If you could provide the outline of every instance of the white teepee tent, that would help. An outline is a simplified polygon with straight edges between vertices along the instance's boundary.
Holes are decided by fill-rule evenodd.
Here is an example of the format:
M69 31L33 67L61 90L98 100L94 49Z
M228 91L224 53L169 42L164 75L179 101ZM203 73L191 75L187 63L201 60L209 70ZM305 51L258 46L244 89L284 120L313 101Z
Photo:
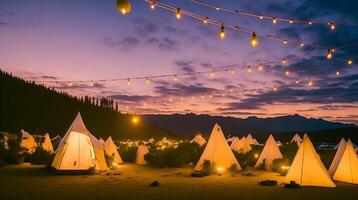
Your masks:
M253 145L260 145L260 144L254 137L253 141Z
M144 157L145 155L149 153L149 151L146 145L144 144L139 144L138 147L136 154L136 158L135 163L141 165L146 165L147 163Z
M253 141L251 140L249 139L251 138L245 137L240 140L242 144L242 153L244 153L244 154L252 150L251 145L252 143L253 145Z
M296 133L292 139L290 143L291 143L295 142L299 147L302 142L302 140L300 136Z
M330 174L333 178L333 176L336 171L336 170L345 150L347 143L343 137L340 142L337 150L333 160L328 171L329 171Z
M356 184L358 184L358 157L353 146L351 141L349 139L348 141L345 150L340 160L336 171L334 174L333 179L339 181Z
M255 167L259 167L263 162L265 165L265 169L268 170L272 170L272 164L275 159L279 159L283 157L275 141L274 137L270 134L260 155L255 165Z
M54 151L52 143L48 133L47 133L43 136L44 140L43 138L43 143L41 145L42 148L47 151L53 153Z
M148 141L148 143L154 143L155 141L155 139L154 138L150 138Z
M33 153L35 150L37 146L36 142L34 137L26 131L22 129L21 132L21 141L20 146L26 149L29 153Z
M202 170L203 164L205 160L209 160L211 163L217 167L222 167L227 169L231 167L232 165L236 165L237 169L241 171L241 168L238 162L230 148L220 127L217 123L215 125L212 131L207 144L199 160L194 169L196 171L198 171Z
M191 143L196 143L201 146L205 144L206 142L205 138L200 134L197 134L191 141Z
M99 142L97 138L91 134L85 126L82 119L82 118L79 112L69 129L65 135L62 139L55 153L56 153L52 166L53 167L58 170L87 170L93 167L97 170L107 170L108 168L106 163L104 154L103 145Z
M230 145L230 147L232 150L240 153L242 151L243 147L243 145L241 141L238 137L233 137L232 142Z
M102 145L104 145L105 142L100 136L99 141Z
M106 141L105 141L103 145L104 145L104 151L106 155L112 158L113 162L112 164L116 165L117 164L122 164L123 162L117 150L117 146L114 143L111 137L112 136L109 136Z
M290 181L294 181L299 184L303 186L314 186L331 187L335 187L335 185L331 179L328 172L321 161L319 156L316 152L308 136L305 134L302 142L296 154L292 164L284 180L285 183L290 183Z

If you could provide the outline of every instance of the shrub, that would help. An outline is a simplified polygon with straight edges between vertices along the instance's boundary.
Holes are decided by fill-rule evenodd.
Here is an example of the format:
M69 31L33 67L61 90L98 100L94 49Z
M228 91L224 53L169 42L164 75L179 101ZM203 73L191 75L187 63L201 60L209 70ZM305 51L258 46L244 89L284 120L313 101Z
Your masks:
M239 172L240 171L236 168L239 167L235 164L232 164L228 170L231 174L235 174Z
M10 164L20 164L25 161L26 155L26 149L22 148L20 145L19 141L15 139L10 139L8 142L9 148L8 150L4 150L4 161L5 161Z
M236 153L238 152L234 151L234 154L240 165L242 169L249 169L247 168L252 167L255 165L259 155L260 155L261 151L262 151L263 147L258 145L251 145L252 149L251 151L246 153L247 154L240 153Z
M289 167L291 164L290 160L287 158L284 158L280 159L275 159L273 162L272 167L273 171L280 173L282 175L286 175L287 173L289 168L285 168L285 167Z
M209 175L213 173L214 173L215 165L215 164L208 160L204 160L203 165L202 163L203 167L202 170L204 174Z
M33 154L30 154L28 157L29 162L33 165L47 165L51 160L52 153L45 150L41 147L36 147L36 148Z
M137 149L137 146L134 146L130 147L126 145L120 145L118 151L123 161L126 162L134 163L135 161Z

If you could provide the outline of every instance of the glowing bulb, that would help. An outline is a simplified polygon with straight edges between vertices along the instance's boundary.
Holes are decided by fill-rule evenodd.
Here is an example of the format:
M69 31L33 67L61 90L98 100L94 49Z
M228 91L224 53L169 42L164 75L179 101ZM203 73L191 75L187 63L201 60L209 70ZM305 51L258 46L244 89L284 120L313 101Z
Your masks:
M278 90L277 86L274 86L273 88L273 92L274 90L275 92Z
M352 60L348 60L347 64L350 65L354 62Z
M138 124L139 120L139 118L135 116L133 117L132 118L132 122L134 125Z
M332 59L333 55L333 51L330 49L328 49L327 52L327 57L326 55L327 59Z
M154 10L156 6L155 5L155 1L153 1L150 6L151 9Z
M69 82L68 85L70 87L73 85L72 82Z
M277 20L274 16L272 19L272 23L275 24L277 23Z
M178 80L177 75L174 75L174 81L177 81Z
M247 70L250 74L252 71L252 70L251 66L249 66L248 65Z
M336 76L339 76L340 74L340 72L338 70L336 73Z
M213 95L209 95L209 98L212 99L213 97Z
M308 86L311 87L313 86L313 81L311 80L308 81Z
M283 59L282 62L282 64L287 64L288 61L285 59Z
M185 99L182 97L180 97L180 101L183 101Z
M289 76L290 75L290 71L288 70L285 71L286 76Z
M255 88L254 93L255 94L257 94L257 90Z
M179 8L177 8L176 15L176 19L180 19L181 17L181 9Z
M283 40L283 44L286 45L288 44L288 40Z
M91 88L92 87L94 86L94 82L92 80L90 83Z
M257 158L258 158L258 154L254 154L254 157Z
M259 16L259 19L262 20L265 18L263 16Z
M116 5L118 11L124 15L129 13L131 10L131 5L129 0L117 0Z
M150 79L148 78L146 78L146 84L150 84Z
M309 21L308 24L311 25L314 23L311 21Z
M206 17L205 18L203 21L204 24L207 24L209 19L210 18Z
M301 42L300 47L304 47L304 43L302 43Z
M263 71L264 67L265 66L261 63L260 65L259 63L259 69L258 67L259 71Z
M215 8L217 11L221 9L218 7Z
M329 25L331 30L335 30L336 29L336 25L333 23L328 23L328 25Z
M225 39L226 34L225 33L225 28L223 24L220 29L220 34L219 35L221 39Z
M210 75L211 77L215 77L215 72L211 72Z
M289 23L292 24L293 24L294 21L293 20L289 20Z
M299 84L299 80L296 79L295 82L295 84Z
M115 85L116 83L116 81L114 80L112 80L112 84Z
M127 85L131 85L131 81L128 77L127 81Z
M230 74L235 74L235 73L234 69L230 69Z
M255 32L253 32L252 35L251 39L251 43L252 47L254 47L255 48L258 44L258 40Z

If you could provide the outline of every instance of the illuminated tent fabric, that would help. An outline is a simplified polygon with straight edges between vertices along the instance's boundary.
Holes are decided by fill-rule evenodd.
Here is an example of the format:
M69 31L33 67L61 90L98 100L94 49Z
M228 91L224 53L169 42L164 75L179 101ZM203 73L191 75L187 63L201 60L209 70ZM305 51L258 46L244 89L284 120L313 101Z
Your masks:
M48 133L47 133L43 136L44 140L43 138L43 143L41 145L42 148L47 151L53 153L54 151L52 143Z
M358 184L358 158L354 148L351 141L349 139L341 159L339 162L336 172L334 174L333 179L338 181L356 184Z
M78 113L75 119L65 135L62 139L58 147L55 152L56 154L52 166L53 167L58 170L87 170L93 167L97 170L103 171L108 169L105 159L104 153L103 146L96 137L91 134L84 124L80 113Z
M104 145L105 142L100 136L99 141L102 145Z
M299 184L303 186L314 186L331 187L335 187L335 185L331 179L328 172L325 167L321 161L319 156L316 152L308 136L305 134L302 142L296 154L292 164L284 180L285 183L290 183L290 181L294 181Z
M254 144L254 139L251 134L248 134L247 138L246 136L246 141L250 144Z
M254 137L253 142L253 144L256 145L260 145L260 144Z
M191 141L191 143L196 143L200 145L201 146L205 144L206 143L206 139L200 134L197 134Z
M34 137L30 134L24 130L22 128L21 133L21 141L20 146L26 149L29 153L33 153L35 150L37 146L37 144Z
M237 137L233 137L232 142L230 145L230 148L235 151L240 152L240 150L241 150L243 146L241 140Z
M112 158L114 163L118 164L122 164L123 162L117 150L117 146L114 143L111 137L112 136L109 136L106 141L105 141L103 145L104 145L104 151L106 155Z
M296 133L292 139L290 143L291 143L295 142L299 147L302 142L302 140L300 136Z
M282 146L282 142L278 140L277 140L276 144L277 142L277 146Z
M155 142L154 138L151 138L147 141L150 143L154 143Z
M232 142L236 136L231 136L233 137L229 136L227 140L227 142Z
M265 165L265 169L268 170L272 170L272 164L275 159L279 159L283 157L275 141L274 137L270 134L260 155L255 165L255 167L259 167L263 162Z
M199 160L194 169L195 171L199 171L202 170L203 164L205 160L208 160L217 167L220 167L229 168L233 165L236 165L237 169L241 171L241 168L232 151L229 146L221 129L219 125L215 124L208 141L206 146Z
M333 176L336 171L336 170L345 150L347 143L343 137L340 142L337 150L333 160L330 166L329 170L328 170L330 175Z
M240 145L242 146L240 151L238 152L245 153L246 153L252 150L251 145L252 144L250 140L251 139L246 138L248 137L244 137L240 140L241 144Z
M149 151L146 145L144 144L139 144L136 154L136 158L135 163L141 165L146 165L147 163L144 157L145 155L149 153Z

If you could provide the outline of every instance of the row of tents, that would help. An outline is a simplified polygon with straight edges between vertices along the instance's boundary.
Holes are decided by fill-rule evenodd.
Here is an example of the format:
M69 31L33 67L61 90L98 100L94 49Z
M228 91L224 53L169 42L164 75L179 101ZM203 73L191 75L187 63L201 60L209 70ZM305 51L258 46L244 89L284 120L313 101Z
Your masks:
M298 135L293 138L292 142L297 142L299 148L291 165L284 179L284 183L290 183L293 181L303 186L312 186L335 187L335 185L332 179L344 182L358 184L358 157L351 141L345 142L343 139L340 144L330 168L329 172L327 171L308 136L305 133L303 140ZM194 170L199 171L203 169L203 163L207 160L214 164L219 169L228 169L235 165L238 170L241 170L240 165L233 153L233 152L225 138L221 128L218 124L215 124L205 148ZM256 163L256 167L264 163L266 169L270 169L273 161L276 159L283 158L277 143L272 135L270 135L266 142L262 151Z
M66 133L60 141L56 151L54 151L49 135L45 134L43 137L43 142L40 143L43 149L51 153L55 152L55 156L51 166L58 170L87 170L91 168L102 171L107 170L108 168L105 157L105 153L110 158L112 167L123 163L116 146L111 137L109 137L106 141L97 139L86 127L79 112L75 119ZM28 153L33 153L39 145L34 136L23 130L21 132L22 137L21 138L20 146L26 149ZM144 157L149 151L146 145L143 143L138 146L135 163L143 165L146 164Z

